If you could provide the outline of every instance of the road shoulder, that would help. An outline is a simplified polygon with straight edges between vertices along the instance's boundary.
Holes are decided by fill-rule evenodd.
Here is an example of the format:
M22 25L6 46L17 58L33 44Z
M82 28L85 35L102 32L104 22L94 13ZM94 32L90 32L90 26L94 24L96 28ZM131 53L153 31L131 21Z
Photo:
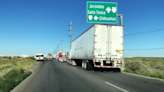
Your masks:
M164 82L164 79L157 78L153 77L146 76L137 74L127 72L123 72L122 70L122 73L134 76L145 78L150 79L162 81Z
M35 66L34 66L30 69L28 70L32 71L32 74L29 76L18 85L12 90L9 92L21 92L25 89L23 88L26 88L29 83L37 74L41 68L41 67L43 64L43 62L37 62Z

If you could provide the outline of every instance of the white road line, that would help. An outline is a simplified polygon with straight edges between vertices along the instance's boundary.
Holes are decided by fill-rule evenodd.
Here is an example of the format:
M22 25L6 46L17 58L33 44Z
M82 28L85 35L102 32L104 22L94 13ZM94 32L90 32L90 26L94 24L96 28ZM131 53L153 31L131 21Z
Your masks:
M74 67L70 67L72 68L76 70L78 69Z
M118 89L124 92L130 92L126 90L115 85L108 82L105 82L105 83Z

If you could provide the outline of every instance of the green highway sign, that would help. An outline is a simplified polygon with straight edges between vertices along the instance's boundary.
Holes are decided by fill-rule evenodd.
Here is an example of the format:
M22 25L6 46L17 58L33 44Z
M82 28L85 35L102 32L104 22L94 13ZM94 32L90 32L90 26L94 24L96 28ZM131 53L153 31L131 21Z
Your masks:
M109 2L99 2L87 1L87 8L86 6L87 10L87 22L98 23L98 22L105 23L116 23L117 21L117 3Z

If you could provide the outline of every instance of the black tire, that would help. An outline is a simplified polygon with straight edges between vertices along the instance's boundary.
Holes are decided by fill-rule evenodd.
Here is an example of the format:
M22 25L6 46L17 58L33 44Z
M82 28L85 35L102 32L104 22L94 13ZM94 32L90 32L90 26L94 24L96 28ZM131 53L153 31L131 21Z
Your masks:
M116 73L121 73L121 69L119 68L115 69L112 71Z
M97 72L99 70L95 67L94 66L94 71Z

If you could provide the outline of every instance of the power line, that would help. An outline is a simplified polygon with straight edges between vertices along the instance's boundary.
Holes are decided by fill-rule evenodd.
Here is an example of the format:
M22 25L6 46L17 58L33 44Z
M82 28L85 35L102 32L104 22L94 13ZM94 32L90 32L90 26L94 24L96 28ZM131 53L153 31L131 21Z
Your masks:
M79 12L76 17L74 17L73 21L76 21L81 12L85 6L85 2L80 11L78 9L77 12L79 11ZM65 40L65 37L68 37L64 35L63 37ZM79 22L75 23L78 24L78 23ZM66 33L67 35L67 32Z
M66 38L68 33L66 31L66 33L63 37L64 40ZM65 37L65 35L66 35L66 36Z
M76 20L83 9L86 3L85 2L81 9L77 16L76 16L75 20L72 21L75 21Z
M164 49L164 47L160 48L155 48L143 49L123 49L126 50L155 50L160 49Z
M77 24L80 23L80 20L74 25L74 28ZM83 18L83 16L85 16L85 14L83 14L83 16L80 18L81 19ZM85 17L84 17L85 18Z
M131 36L132 35L136 35L149 33L153 32L164 31L164 28L155 30L144 32L139 33L131 34L124 35L124 37Z
M62 44L65 44L66 43L70 40L68 38L65 42L65 43Z
M85 17L84 19L79 26L78 26L73 34L77 33L76 32L81 26L85 21Z
M75 33L81 26L85 21L85 16L84 18L80 25L77 27L75 32L72 33L75 34ZM65 37L66 37L66 36L65 35ZM65 43L66 43L66 42L65 41Z

